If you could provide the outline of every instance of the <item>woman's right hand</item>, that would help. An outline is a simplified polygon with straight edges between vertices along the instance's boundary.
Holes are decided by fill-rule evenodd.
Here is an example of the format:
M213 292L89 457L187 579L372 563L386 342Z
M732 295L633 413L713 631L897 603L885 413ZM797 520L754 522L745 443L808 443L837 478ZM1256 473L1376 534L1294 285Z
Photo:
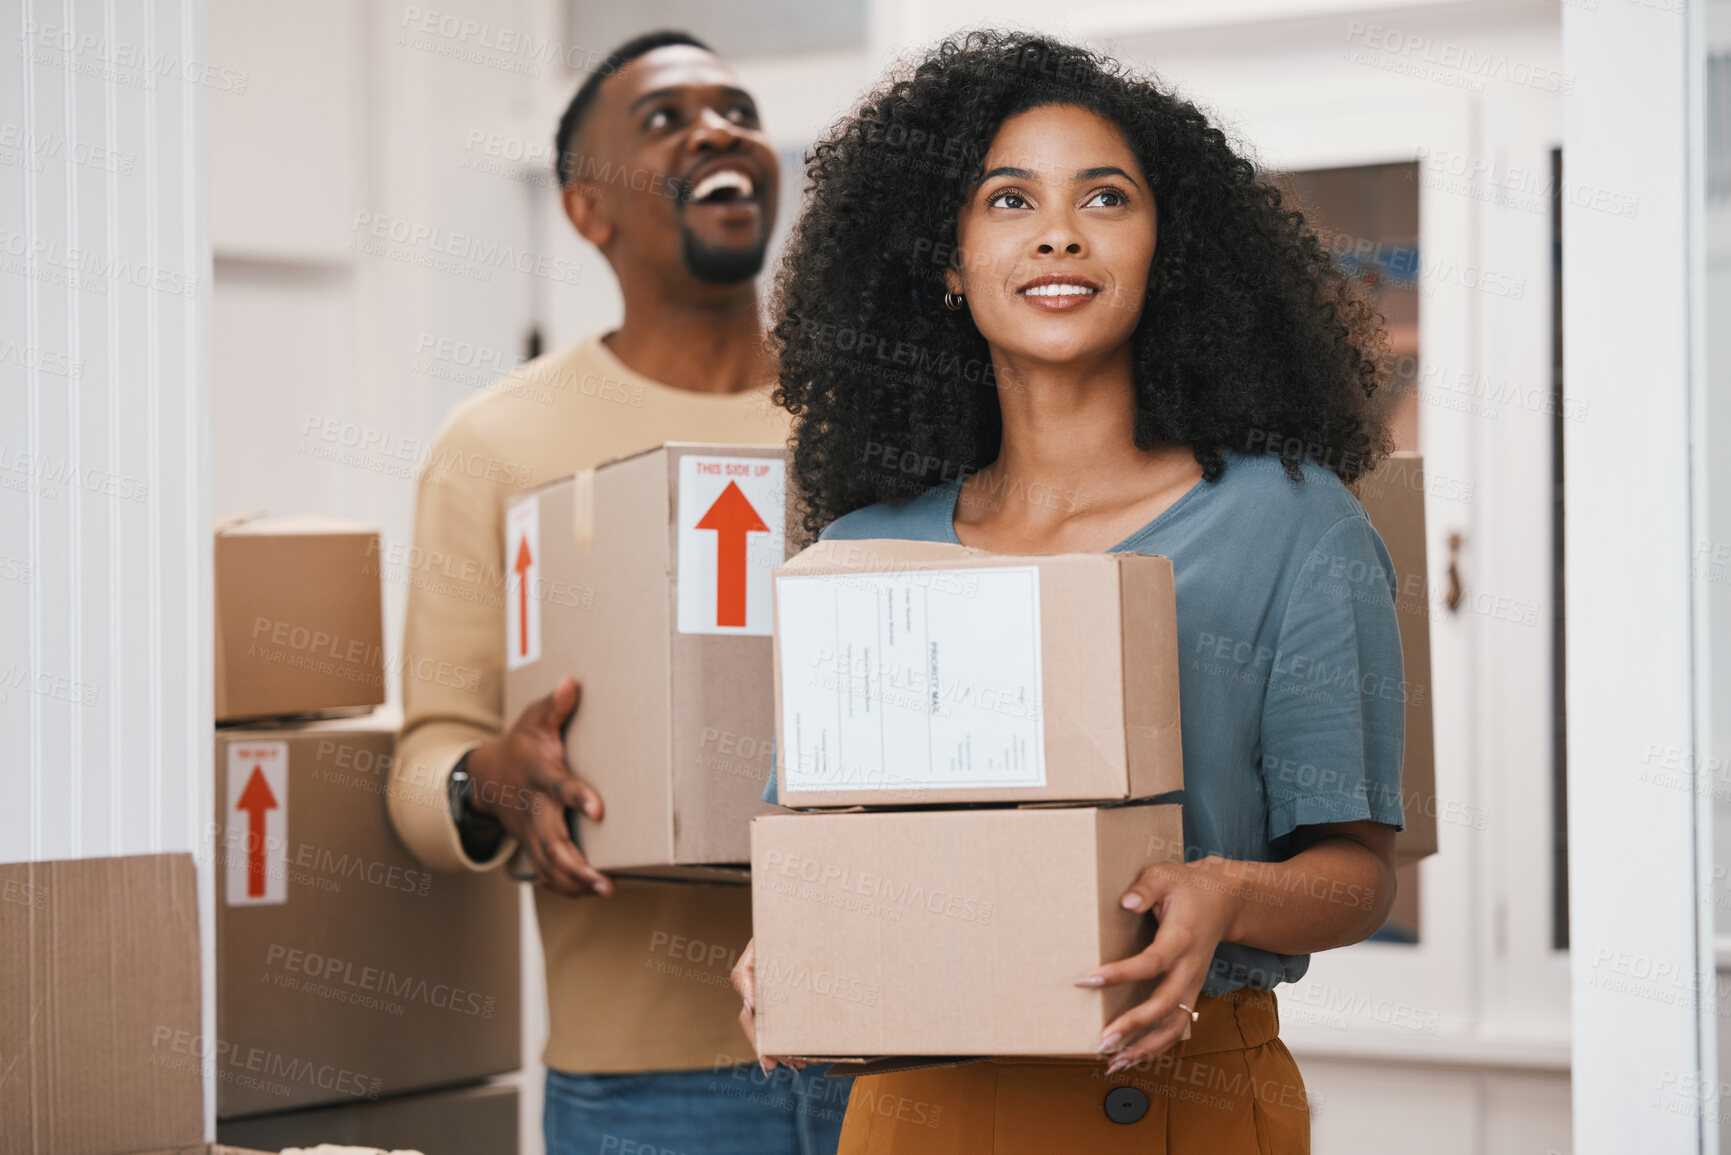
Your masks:
M755 1053L757 1049L755 1030L754 988L755 984L755 939L748 942L730 975L731 984L742 999L743 1006L739 1016L739 1022ZM768 1074L784 1061L795 1070L803 1069L804 1063L798 1059L779 1060L772 1057L759 1055L759 1061L762 1068Z

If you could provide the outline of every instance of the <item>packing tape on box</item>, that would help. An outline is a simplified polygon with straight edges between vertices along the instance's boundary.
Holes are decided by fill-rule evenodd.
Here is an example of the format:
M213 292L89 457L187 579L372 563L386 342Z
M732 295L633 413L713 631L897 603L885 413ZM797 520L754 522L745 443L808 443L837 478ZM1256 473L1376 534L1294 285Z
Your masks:
M594 506L595 468L579 471L573 478L573 530L575 542L585 556L592 552L595 512Z

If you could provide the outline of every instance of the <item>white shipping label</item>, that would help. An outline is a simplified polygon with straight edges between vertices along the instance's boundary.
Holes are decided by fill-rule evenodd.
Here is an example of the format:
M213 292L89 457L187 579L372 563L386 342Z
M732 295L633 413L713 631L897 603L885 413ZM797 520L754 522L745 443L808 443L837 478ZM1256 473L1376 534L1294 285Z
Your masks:
M228 906L286 904L286 861L288 810L288 743L281 741L233 742L227 746L227 805L223 853L226 866L226 902Z
M771 635L771 571L785 559L785 510L786 464L783 458L685 455L679 459L678 491L677 630L689 634Z
M907 790L1045 786L1038 568L1032 566L781 577L777 588L783 730L778 757L785 758L788 790Z
M508 669L515 670L539 661L541 654L540 569L540 515L538 497L529 497L510 507L506 521L504 568L507 580L507 623L506 640Z

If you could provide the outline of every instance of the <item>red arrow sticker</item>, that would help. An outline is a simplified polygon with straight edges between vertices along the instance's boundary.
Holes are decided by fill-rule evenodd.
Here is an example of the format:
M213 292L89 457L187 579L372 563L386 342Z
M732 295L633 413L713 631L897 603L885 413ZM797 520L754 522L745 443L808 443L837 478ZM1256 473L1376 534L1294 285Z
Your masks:
M681 633L719 633L770 636L770 571L785 558L785 460L781 455L712 457L692 454L679 458L677 593L678 628Z
M756 532L767 532L769 528L733 479L726 487L697 524L698 530L715 530L717 537L716 602L716 626L746 626L747 535Z
M235 807L248 815L246 850L247 858L247 897L262 898L266 892L266 816L268 811L279 808L261 766L255 766Z
M538 661L541 654L540 601L539 597L541 550L539 540L540 519L539 498L532 496L515 503L508 510L505 529L505 560L508 577L506 646L508 668L514 670Z
M227 812L223 860L226 874L225 901L230 906L286 903L286 865L288 786L288 743L276 742L238 742L228 745L226 770Z
M519 647L518 652L519 656L527 655L529 650L528 612L527 603L529 587L528 576L534 560L528 537L519 537L518 553L513 568L518 587Z

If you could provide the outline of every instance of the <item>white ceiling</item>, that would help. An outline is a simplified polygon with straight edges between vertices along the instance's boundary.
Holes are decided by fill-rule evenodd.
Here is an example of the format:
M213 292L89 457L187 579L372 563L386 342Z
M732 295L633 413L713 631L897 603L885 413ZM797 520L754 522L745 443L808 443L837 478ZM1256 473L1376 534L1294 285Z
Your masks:
M571 28L573 41L604 52L646 31L668 28L690 32L712 46L721 55L736 60L862 49L867 37L868 0L730 0L638 0L630 6L600 3L595 0L571 0Z

